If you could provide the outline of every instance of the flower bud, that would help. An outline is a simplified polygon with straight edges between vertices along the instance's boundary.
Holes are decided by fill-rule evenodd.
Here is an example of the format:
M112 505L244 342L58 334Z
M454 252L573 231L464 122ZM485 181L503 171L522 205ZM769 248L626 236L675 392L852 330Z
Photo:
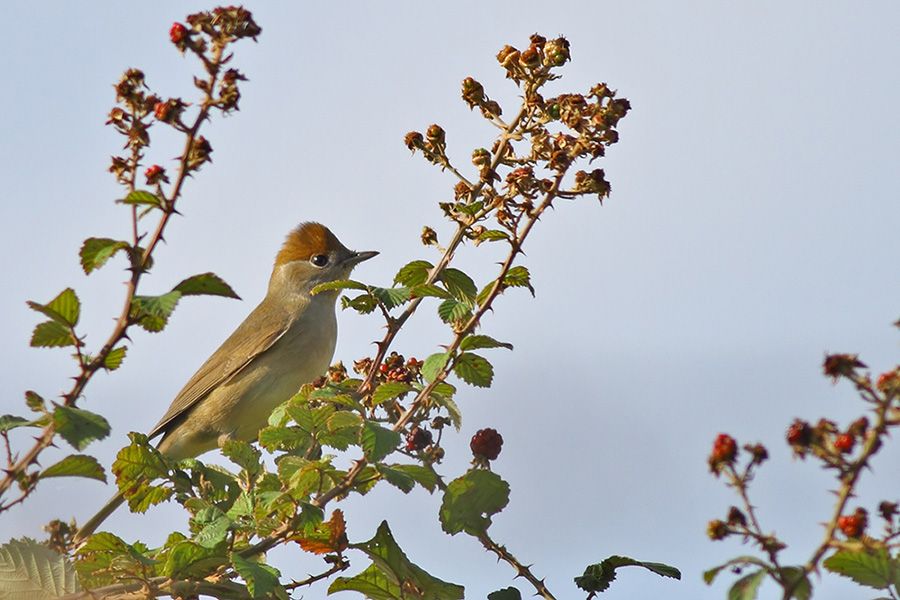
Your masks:
M161 182L170 183L164 168L157 164L154 164L145 170L145 177L148 185L154 185Z

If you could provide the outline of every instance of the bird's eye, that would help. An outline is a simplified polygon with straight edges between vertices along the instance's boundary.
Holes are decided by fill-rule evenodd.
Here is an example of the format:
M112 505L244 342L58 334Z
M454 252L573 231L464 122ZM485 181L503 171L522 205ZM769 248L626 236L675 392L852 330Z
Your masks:
M318 254L320 255L315 255L311 257L310 262L314 265L318 267L324 267L328 262L328 256L324 254Z

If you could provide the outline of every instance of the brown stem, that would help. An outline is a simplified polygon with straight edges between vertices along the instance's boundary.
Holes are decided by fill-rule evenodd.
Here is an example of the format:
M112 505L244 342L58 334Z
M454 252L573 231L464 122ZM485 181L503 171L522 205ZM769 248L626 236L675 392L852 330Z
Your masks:
M527 580L536 589L536 594L547 600L555 600L555 597L549 590L542 579L538 579L530 570L528 566L524 565L520 562L502 545L498 544L490 538L486 531L477 537L486 549L497 555L498 559L504 560L516 570L518 576Z
M131 305L142 276L146 271L154 250L162 239L166 226L174 212L174 207L186 179L190 174L188 159L201 125L208 117L210 108L214 103L213 92L218 76L218 67L210 74L208 91L198 115L188 133L183 152L180 158L179 172L166 206L139 260L132 258L131 277L127 283L124 304L110 336L95 357L88 363L81 362L80 372L75 378L71 389L63 395L65 406L74 406L95 373L102 368L110 351L124 338L131 323L130 318ZM9 465L0 481L0 497L4 496L10 487L31 465L36 463L39 455L52 444L56 433L52 420L37 438L33 446L20 458ZM216 65L220 63L225 46L215 46L212 60ZM137 169L137 163L132 164L132 177L129 187L134 189L134 174ZM7 510L13 504L0 502L0 512ZM33 489L35 484L31 484L25 493L26 497ZM133 212L133 218L136 225L136 218Z

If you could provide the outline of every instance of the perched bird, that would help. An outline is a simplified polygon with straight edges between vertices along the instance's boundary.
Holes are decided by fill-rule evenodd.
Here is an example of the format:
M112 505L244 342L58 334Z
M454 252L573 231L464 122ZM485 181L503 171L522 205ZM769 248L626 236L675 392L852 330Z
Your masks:
M312 295L313 288L322 283L347 278L356 265L379 254L373 251L357 252L349 250L322 224L303 223L289 234L277 256L265 298L198 370L177 395L164 415L148 434L150 438L162 435L158 448L160 452L173 460L194 457L220 446L229 439L254 441L273 409L296 393L302 385L310 382L325 372L333 357L337 333L335 307L338 291L328 291ZM75 541L80 542L93 532L124 500L120 492L78 531Z

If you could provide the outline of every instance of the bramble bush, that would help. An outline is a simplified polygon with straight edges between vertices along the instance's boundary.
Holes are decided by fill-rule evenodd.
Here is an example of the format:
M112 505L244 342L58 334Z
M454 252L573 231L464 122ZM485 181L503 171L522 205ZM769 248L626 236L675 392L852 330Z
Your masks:
M258 446L230 440L220 450L234 466L230 470L194 459L171 461L159 453L144 434L134 433L110 468L133 513L173 499L190 513L189 532L172 532L158 549L102 531L80 541L75 523L51 522L47 541L12 540L0 550L0 587L14 596L96 598L125 595L235 598L286 597L294 590L320 584L330 592L356 591L370 598L463 598L464 588L427 573L407 558L384 521L368 541L349 541L344 510L333 506L352 494L364 495L383 481L406 494L417 486L443 496L438 518L445 533L472 535L545 598L555 598L543 580L490 535L491 520L508 504L510 487L490 466L502 450L502 435L488 427L471 437L472 468L450 480L437 471L444 455L442 438L459 430L462 411L453 399L460 383L486 389L495 377L489 352L513 348L482 331L482 319L503 293L533 289L528 268L521 261L526 240L546 210L561 200L607 197L611 189L603 170L577 168L601 158L618 137L616 127L631 106L605 83L582 92L543 97L542 90L571 58L568 40L533 35L523 50L506 45L496 57L522 96L511 116L471 76L462 81L462 100L499 130L495 140L472 152L472 168L450 163L445 130L437 124L405 135L404 145L456 179L451 199L438 205L448 230L425 227L418 237L435 260L415 259L401 267L389 286L339 280L321 285L314 291L341 290L341 307L364 314L380 312L386 327L373 355L352 362L352 374L339 362L275 410L259 435ZM143 276L151 270L155 251L178 207L186 182L211 160L212 143L199 133L208 118L237 111L245 76L231 65L233 44L262 34L251 14L243 8L229 7L193 14L170 28L170 42L182 53L198 59L202 73L193 79L200 96L194 103L153 93L142 70L128 69L116 85L116 102L107 123L125 138L124 154L113 157L110 170L124 190L121 200L131 218L132 239L89 238L79 250L86 275L115 258L124 258L129 275L122 311L104 345L89 349L79 328L80 298L69 288L48 302L28 305L47 319L35 328L31 346L73 349L76 371L72 387L57 401L48 401L32 390L25 394L32 417L6 415L0 425L9 460L0 488L0 514L25 501L44 478L85 477L106 481L108 473L95 457L80 452L111 431L105 418L80 406L95 374L120 368L127 355L132 327L161 332L182 297L196 295L237 296L215 273L188 277L161 295L143 294ZM662 576L680 578L677 568L614 555L588 567L573 582L590 598L607 589L621 566L639 566ZM424 360L399 353L393 342L404 325L427 305L448 328L446 340L420 342ZM453 264L455 253L462 244L505 246L505 256L492 279L479 282ZM281 544L322 557L322 572L299 580L266 563L266 552ZM184 136L183 151L173 165L144 164L153 127L169 127ZM39 465L41 453L62 439L77 451L45 469ZM11 434L36 432L32 446L15 450ZM510 587L490 594L493 600L521 598L520 590ZM369 563L352 575L343 575L358 559ZM349 469L338 468L338 456L352 458ZM275 471L267 470L264 454L274 456Z

